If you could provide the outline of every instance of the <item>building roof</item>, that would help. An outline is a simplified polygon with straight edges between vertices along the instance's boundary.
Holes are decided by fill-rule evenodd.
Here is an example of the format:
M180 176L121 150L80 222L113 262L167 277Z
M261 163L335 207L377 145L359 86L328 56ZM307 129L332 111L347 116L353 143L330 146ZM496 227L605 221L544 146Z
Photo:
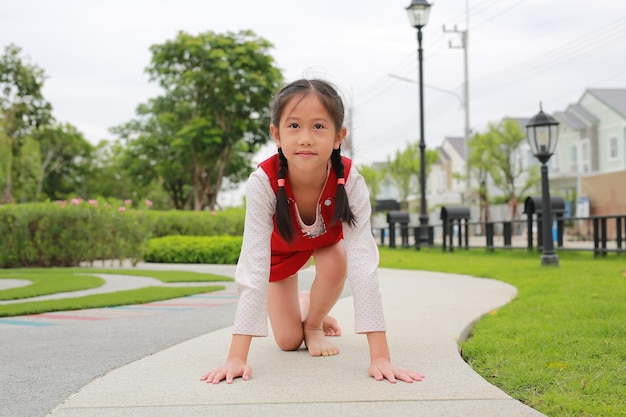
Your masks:
M569 113L575 114L583 123L587 122L586 125L593 125L598 123L599 119L592 113L580 104L570 104L566 110Z
M452 146L456 151L463 159L467 159L466 152L466 145L465 138L463 137L446 137L444 140L450 143Z
M439 161L449 161L451 158L448 153L444 150L444 148L440 146L441 147L437 147L437 150L439 154Z
M621 116L626 118L626 89L616 89L588 89L587 92L591 94L597 98Z
M579 117L573 113L568 111L562 111L558 112L555 112L554 115L555 118L569 126L570 128L578 130L583 129L587 126Z

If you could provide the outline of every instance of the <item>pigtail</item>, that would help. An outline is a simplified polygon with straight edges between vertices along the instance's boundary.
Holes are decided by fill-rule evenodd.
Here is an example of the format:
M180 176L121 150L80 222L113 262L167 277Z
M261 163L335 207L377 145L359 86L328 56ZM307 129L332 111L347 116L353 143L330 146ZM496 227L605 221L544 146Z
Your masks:
M340 149L333 149L331 156L331 163L337 177L337 189L335 197L335 211L332 219L332 223L339 221L343 221L352 227L356 222L356 218L350 208L347 193L345 189L344 166L341 155Z
M278 180L278 186L276 206L276 224L279 233L284 240L289 243L293 240L294 231L289 208L289 203L285 189L285 178L288 167L288 162L283 153L281 148L278 148L279 159Z

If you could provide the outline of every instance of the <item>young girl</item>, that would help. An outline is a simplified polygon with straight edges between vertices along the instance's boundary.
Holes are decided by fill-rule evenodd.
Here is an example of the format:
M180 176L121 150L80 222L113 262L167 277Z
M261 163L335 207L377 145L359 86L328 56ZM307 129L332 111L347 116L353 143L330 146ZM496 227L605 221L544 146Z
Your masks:
M341 330L335 319L327 315L342 293L346 276L351 286L355 307L355 332L367 334L370 353L369 375L377 380L414 382L422 380L424 375L392 365L390 360L381 299L376 272L378 265L378 250L370 229L370 204L368 191L363 179L349 159L341 156L340 146L346 134L343 102L334 87L322 80L298 80L282 88L274 99L270 130L279 152L260 164L259 168L249 176L246 191L247 206L242 249L236 271L236 280L240 295L230 350L226 364L203 375L200 380L215 384L223 380L230 384L237 376L247 381L252 374L247 359L252 338L256 336L267 336L267 320L268 314L275 339L280 349L290 351L299 349L303 342L311 356L331 356L339 353L339 349L325 337L340 335ZM312 256L315 260L316 276L309 293L298 294L298 271L307 264Z

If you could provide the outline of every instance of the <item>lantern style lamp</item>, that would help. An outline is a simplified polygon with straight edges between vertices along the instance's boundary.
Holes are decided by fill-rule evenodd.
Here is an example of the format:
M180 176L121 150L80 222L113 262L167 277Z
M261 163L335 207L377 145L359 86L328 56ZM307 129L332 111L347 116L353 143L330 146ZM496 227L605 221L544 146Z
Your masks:
M559 259L554 249L554 245L552 233L552 222L551 201L549 187L547 163L554 153L558 139L558 127L559 123L551 116L543 112L540 103L540 112L532 118L526 126L527 130L527 139L532 151L535 156L541 163L542 212L542 216L543 248L541 261L543 266L559 266Z
M428 22L431 4L424 0L413 0L406 9L411 25L417 29L418 53L419 100L420 124L420 140L419 144L420 154L420 193L419 236L415 236L416 242L416 247L423 245L429 245L430 241L428 229L429 218L428 214L426 198L426 174L424 126L423 71L422 29Z

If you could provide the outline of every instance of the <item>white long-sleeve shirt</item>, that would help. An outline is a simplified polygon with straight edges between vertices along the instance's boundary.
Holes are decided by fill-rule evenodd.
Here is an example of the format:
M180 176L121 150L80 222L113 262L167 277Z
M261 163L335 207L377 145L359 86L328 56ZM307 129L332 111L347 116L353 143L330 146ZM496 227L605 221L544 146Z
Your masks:
M236 270L236 281L239 294L239 301L236 314L233 333L257 336L267 336L267 294L269 282L271 247L270 243L274 225L273 220L276 204L276 197L267 175L263 169L259 168L249 176L246 188L246 211L242 249ZM345 185L350 207L356 218L356 223L352 226L342 223L347 255L347 278L353 294L355 317L355 333L361 333L385 330L385 321L377 274L379 259L378 249L371 232L370 221L371 209L368 190L364 180L353 164L350 170Z

